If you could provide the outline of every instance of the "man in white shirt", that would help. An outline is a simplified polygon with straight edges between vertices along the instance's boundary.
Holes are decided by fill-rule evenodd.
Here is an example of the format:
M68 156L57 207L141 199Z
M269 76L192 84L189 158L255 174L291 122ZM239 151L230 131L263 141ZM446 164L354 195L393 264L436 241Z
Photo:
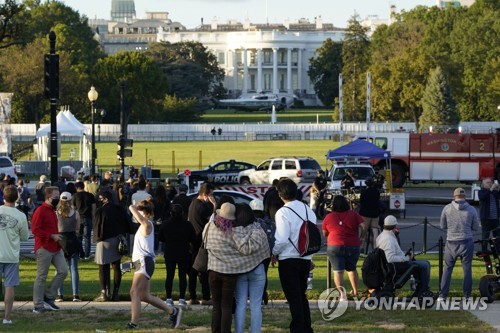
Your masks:
M296 200L297 194L297 185L290 179L281 179L277 186L277 190L279 195L285 205L277 211L275 217L276 224L275 243L273 250L273 255L278 257L279 261L279 275L282 288L289 305L292 319L289 327L291 332L312 333L311 320L309 304L306 294L307 284L307 280L311 267L312 255L301 257L297 249L300 228L303 222L299 217L300 216L304 219L308 218L311 222L316 223L316 215L307 205L300 201ZM294 213L295 211L299 216Z
M133 194L131 198L132 202L132 205L136 205L143 200L145 200L151 197L151 195L145 191L146 187L146 182L144 178L140 178L138 182L138 191Z
M3 189L4 201L4 205L0 206L0 280L3 276L5 291L4 300L5 310L3 324L12 324L10 317L14 300L14 287L20 284L19 273L19 264L20 242L28 240L29 233L27 220L25 214L15 208L15 203L18 198L18 192L15 186L8 186Z
M423 292L428 290L430 279L430 262L423 260L416 260L411 256L404 253L400 247L396 235L397 231L397 220L393 215L388 215L384 221L384 229L380 235L376 238L376 246L384 251L388 263L396 263L395 268L398 273L402 273L408 269L410 260L418 265L417 287L415 291L415 296L419 295Z

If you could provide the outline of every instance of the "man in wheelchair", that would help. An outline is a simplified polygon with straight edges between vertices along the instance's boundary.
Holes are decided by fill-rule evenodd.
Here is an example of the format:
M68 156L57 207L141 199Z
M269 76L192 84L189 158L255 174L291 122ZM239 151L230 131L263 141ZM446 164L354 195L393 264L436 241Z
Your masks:
M400 247L396 236L397 230L397 220L394 216L390 215L384 219L384 229L380 235L376 238L376 246L384 251L387 262L387 267L386 284L392 285L392 291L401 288L413 275L416 281L416 289L412 297L416 297L433 296L429 290L430 274L430 263L425 260L415 260L411 254L410 250L405 254Z

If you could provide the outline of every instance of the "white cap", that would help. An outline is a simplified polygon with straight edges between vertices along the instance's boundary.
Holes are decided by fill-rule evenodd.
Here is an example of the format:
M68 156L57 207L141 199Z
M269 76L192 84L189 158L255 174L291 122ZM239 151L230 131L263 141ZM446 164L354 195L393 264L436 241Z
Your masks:
M258 199L253 199L249 204L249 205L252 210L259 211L263 211L264 209L264 205L262 200Z
M392 215L388 215L384 220L384 226L394 226L398 224L397 221L397 219Z
M72 197L71 194L72 193L66 192L62 192L60 196L60 200L65 201L70 201Z

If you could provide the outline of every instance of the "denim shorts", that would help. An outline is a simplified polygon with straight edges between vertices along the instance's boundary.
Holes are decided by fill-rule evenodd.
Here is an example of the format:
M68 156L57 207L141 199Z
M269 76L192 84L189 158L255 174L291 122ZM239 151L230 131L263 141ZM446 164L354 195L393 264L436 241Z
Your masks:
M327 247L327 253L330 261L333 267L333 271L356 271L356 265L360 255L360 246L338 246L334 245Z
M4 285L5 287L9 287L18 286L20 283L19 272L19 263L0 263L0 283L2 279L3 276L4 280Z

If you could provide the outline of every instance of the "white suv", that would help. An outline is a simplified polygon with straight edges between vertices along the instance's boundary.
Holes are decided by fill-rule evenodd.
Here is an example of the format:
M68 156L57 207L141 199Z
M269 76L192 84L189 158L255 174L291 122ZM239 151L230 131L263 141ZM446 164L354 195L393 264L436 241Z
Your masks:
M17 179L16 169L12 161L9 157L5 156L0 156L0 174L9 175L10 177L14 177Z
M346 175L346 170L351 169L353 176L355 180L355 188L365 187L365 179L369 176L373 178L375 177L375 173L373 167L369 164L334 164L330 172L330 191L340 191L341 187L341 182L342 178Z
M238 176L238 184L272 184L273 180L285 177L292 179L295 183L312 183L321 167L317 161L310 157L278 157L268 159L259 164L256 168L241 171Z

